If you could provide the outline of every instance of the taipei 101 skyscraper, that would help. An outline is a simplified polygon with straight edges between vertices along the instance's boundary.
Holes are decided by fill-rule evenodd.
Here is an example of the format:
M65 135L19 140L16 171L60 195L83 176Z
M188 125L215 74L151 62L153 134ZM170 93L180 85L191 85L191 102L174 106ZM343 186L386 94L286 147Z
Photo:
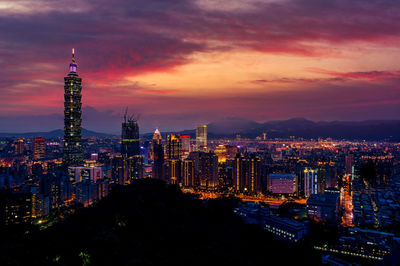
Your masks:
M66 166L80 166L83 162L81 135L81 121L82 123L81 114L82 114L81 107L81 91L82 89L81 84L82 80L77 73L77 65L75 60L74 49L72 49L72 61L69 67L69 74L64 79L65 84L64 87L64 140L63 163Z

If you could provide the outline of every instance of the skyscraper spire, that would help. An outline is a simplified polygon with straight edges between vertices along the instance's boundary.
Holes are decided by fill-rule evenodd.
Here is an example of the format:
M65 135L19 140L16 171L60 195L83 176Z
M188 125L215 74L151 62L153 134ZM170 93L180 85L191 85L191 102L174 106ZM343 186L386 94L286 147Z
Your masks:
M72 50L72 63L75 63L75 52L73 47Z
M73 47L72 50L72 61L69 67L70 74L72 73L76 73L77 71L77 66L75 58L75 51Z

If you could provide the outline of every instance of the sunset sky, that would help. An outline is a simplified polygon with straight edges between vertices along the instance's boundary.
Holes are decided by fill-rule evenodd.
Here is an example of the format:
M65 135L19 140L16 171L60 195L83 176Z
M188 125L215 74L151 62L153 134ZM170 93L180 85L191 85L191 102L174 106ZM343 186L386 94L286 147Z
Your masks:
M63 127L63 77L67 74L71 56L71 48L75 48L79 74L83 79L83 127L97 131L116 133L120 132L120 121L126 106L131 113L140 114L141 132L153 131L156 126L164 131L194 128L199 123L207 123L229 117L241 117L261 122L299 117L304 117L315 121L348 120L400 119L400 1L390 0L329 0L138 0L134 1L116 0L33 0L0 0L0 132L46 131Z

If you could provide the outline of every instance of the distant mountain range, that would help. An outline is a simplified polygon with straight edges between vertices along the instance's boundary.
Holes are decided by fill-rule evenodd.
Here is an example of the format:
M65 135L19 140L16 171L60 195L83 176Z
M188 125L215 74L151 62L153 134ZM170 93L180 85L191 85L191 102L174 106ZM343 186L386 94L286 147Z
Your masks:
M337 139L360 140L393 141L400 141L400 120L378 120L356 121L348 121L316 122L302 118L295 118L287 120L271 121L263 123L259 123L251 120L239 118L228 118L208 124L208 132L209 138L228 137L232 138L237 134L247 138L255 138L267 132L267 138L289 138L290 136L301 137L307 139L330 138ZM186 130L177 133L188 135L195 136L195 130ZM145 134L149 136L152 134Z
M27 138L40 137L38 136L45 138L52 138L63 137L64 135L64 130L62 129L52 130L54 131L44 132L37 132L17 133L0 133L0 137L10 137ZM82 129L82 136L85 137L104 137L113 136L109 134L96 132L85 129Z
M334 139L363 140L390 141L400 141L400 120L378 120L356 121L348 121L316 122L302 118L295 118L287 120L271 121L263 123L259 123L248 119L238 118L228 118L208 124L208 134L209 138L219 138L224 137L233 138L236 134L240 134L243 138L255 138L267 132L267 138L289 138L290 136L301 137L307 139L325 138L330 137ZM16 133L0 133L0 137L35 137L40 136L46 138L50 138L63 137L64 133L63 129L53 130L54 131L44 132ZM83 137L108 137L114 135L82 129L82 133ZM186 130L178 132L161 132L164 136L169 133L176 133L195 137L195 129L191 130ZM141 136L147 138L151 138L154 133L146 133Z

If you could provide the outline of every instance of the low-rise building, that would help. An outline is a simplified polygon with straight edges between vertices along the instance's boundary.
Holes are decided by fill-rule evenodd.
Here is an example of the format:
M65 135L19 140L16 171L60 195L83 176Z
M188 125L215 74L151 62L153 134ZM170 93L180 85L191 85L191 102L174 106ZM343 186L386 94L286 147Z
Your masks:
M265 224L264 229L273 234L273 236L279 239L286 241L292 242L296 242L302 239L308 232L308 224L298 221L282 217L274 216L270 216L265 218Z

